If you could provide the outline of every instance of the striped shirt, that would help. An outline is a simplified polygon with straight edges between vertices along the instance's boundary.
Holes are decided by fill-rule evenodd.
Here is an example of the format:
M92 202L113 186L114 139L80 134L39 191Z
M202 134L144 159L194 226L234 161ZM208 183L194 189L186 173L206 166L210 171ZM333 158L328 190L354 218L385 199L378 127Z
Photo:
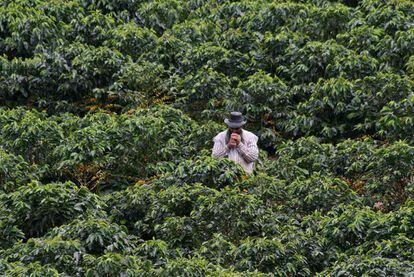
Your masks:
M213 157L218 158L226 157L240 164L244 169L249 174L253 172L255 162L258 158L258 149L257 145L258 137L251 132L242 129L241 141L236 148L229 149L226 142L227 142L228 130L221 132L213 138L214 144L212 154Z

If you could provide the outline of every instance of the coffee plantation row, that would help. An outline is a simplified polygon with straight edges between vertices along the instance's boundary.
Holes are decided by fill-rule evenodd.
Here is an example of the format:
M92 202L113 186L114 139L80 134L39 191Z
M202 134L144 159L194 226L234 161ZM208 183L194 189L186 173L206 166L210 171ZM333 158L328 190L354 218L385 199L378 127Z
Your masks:
M401 276L414 274L414 4L407 0L337 0L254 0L229 1L211 0L2 0L0 8L0 276L362 276ZM226 127L222 120L232 110L239 110L248 117L246 129L258 134L260 153L254 174L247 175L240 166L227 159L215 159L211 156L212 138Z

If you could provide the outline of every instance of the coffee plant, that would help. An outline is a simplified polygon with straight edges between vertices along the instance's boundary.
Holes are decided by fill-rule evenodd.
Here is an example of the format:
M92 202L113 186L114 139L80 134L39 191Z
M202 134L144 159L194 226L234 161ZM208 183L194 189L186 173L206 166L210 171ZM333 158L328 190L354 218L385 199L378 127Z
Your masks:
M413 276L414 270L414 2L409 0L251 0L229 1L195 0L2 0L0 4L0 276ZM245 128L258 136L259 156L252 174L247 174L241 166L225 158L212 158L213 136L227 128L222 120L233 110L241 111L248 120Z

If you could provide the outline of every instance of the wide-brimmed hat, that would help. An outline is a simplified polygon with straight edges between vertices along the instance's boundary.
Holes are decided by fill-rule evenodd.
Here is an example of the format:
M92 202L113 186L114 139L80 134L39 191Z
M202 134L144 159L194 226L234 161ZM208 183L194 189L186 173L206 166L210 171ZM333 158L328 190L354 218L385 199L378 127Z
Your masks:
M242 113L238 112L231 112L229 118L224 119L224 122L231 128L238 128L243 126L246 122L243 117Z

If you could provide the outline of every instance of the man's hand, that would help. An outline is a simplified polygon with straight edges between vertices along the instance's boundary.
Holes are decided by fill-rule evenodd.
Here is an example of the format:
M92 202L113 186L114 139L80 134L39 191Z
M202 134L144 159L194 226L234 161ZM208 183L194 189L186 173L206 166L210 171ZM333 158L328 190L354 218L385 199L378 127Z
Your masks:
M237 147L237 144L235 140L231 138L227 146L228 146L229 149L232 149Z
M232 133L231 136L231 140L229 141L233 140L236 144L236 146L240 143L241 139L241 136L240 135L236 133Z

